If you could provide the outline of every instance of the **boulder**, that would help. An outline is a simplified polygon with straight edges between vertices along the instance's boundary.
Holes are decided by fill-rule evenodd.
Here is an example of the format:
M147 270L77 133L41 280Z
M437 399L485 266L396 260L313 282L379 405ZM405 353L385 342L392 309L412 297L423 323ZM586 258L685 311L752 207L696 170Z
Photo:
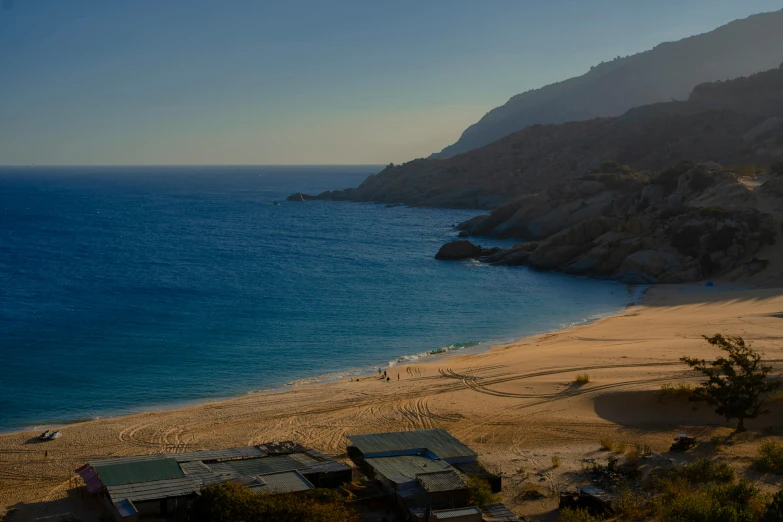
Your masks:
M480 245L475 245L471 242L467 240L455 240L443 245L435 255L435 259L444 260L458 260L469 259L477 257L482 254L482 249Z
M621 266L620 271L628 273L645 273L656 277L665 272L672 271L680 271L686 268L683 264L685 258L675 251L667 250L640 250L627 257Z
M663 186L659 184L646 185L642 190L641 197L642 201L647 203L650 206L655 206L659 204L663 199L665 195L665 190Z
M297 193L290 195L287 199L287 201L296 201L294 202L303 201L310 201L316 199L315 197L304 193L298 192Z

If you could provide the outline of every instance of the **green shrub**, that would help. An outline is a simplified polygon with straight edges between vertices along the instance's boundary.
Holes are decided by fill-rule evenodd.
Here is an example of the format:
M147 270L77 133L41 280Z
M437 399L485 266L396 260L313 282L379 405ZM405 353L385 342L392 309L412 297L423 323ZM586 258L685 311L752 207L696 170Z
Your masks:
M590 379L589 374L585 373L584 374L580 374L575 378L574 383L578 385L584 385L589 383Z
M468 485L469 499L472 505L476 505L481 506L494 503L499 502L499 497L492 493L490 485L486 480L475 477L467 477L466 484Z
M734 484L714 485L698 489L694 491L685 491L673 496L659 498L657 502L660 520L667 522L687 522L691 521L718 522L750 522L761 521L766 509L766 500L758 488L747 481L743 480Z
M715 436L711 437L710 442L716 450L720 449L722 446L727 445L729 441L728 437L724 436Z
M657 393L659 399L670 398L688 398L693 395L695 388L693 385L684 383L676 384L667 383L663 385Z
M692 483L705 483L712 482L721 483L732 482L735 478L735 472L728 463L724 462L717 463L707 458L700 458L695 461L685 466L681 469L681 473Z
M304 520L311 522L356 522L359 517L347 504L338 491L329 489L322 489L292 494L270 495L255 493L249 489L235 483L224 483L205 487L190 509L190 521L195 522L217 522L252 521L298 522Z
M560 510L557 520L559 522L600 522L602 519L596 516L591 515L587 510L580 509L563 508L565 509Z
M783 444L773 440L767 440L760 445L757 451L758 456L755 461L756 467L761 470L776 473L783 473Z
M626 465L633 469L637 469L639 467L639 463L641 458L640 451L640 447L634 447L629 450L625 455Z
M774 496L768 506L763 521L766 522L783 522L783 488L774 495Z
M783 402L783 390L777 390L769 395L766 399L765 402L767 404L774 404L779 402Z

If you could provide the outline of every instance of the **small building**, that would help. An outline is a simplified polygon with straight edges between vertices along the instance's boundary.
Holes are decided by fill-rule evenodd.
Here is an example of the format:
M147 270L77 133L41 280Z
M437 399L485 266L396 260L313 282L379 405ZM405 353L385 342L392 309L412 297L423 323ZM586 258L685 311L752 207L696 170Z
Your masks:
M348 445L348 455L355 462L370 458L422 454L430 458L438 458L452 465L478 461L478 455L472 450L445 430L438 428L407 431L367 434L347 435L352 445Z
M561 492L559 502L560 509L566 508L579 509L586 509L590 514L598 516L613 512L613 502L614 498L603 490L594 486L580 486L574 491L569 491Z
M442 521L457 522L482 522L482 514L480 509L476 506L463 508L433 511L430 516L430 522Z
M493 494L502 490L501 477L488 471L480 465L476 453L444 429L424 429L408 431L368 434L348 435L350 443L347 450L349 456L369 477L374 478L375 468L380 465L377 459L384 458L415 456L420 458L419 463L429 461L432 467L435 460L449 465L463 476L483 479L489 483ZM372 467L366 464L369 460L374 460ZM432 471L424 468L421 472Z
M520 518L509 510L503 503L496 503L495 504L491 504L481 507L482 517L482 522L520 522Z
M349 435L348 455L363 471L370 478L378 481L385 492L400 509L407 511L413 508L422 508L428 510L440 510L468 507L468 487L465 481L467 477L477 476L488 480L494 491L500 491L500 478L486 471L478 462L478 454L443 429L425 429L401 432Z
M452 522L520 522L520 518L512 513L506 506L500 503L487 505L480 508L475 506L461 508L432 511L424 508L413 508L408 511L409 519L413 522L429 522L445 520Z
M204 486L232 481L237 482L255 491L273 494L302 492L318 487L336 487L352 480L352 468L312 450L308 450L294 443L276 443L249 447L174 454L147 455L91 461L75 471L84 479L88 492L99 495L116 521L135 521L141 516L165 516L173 514L187 506Z

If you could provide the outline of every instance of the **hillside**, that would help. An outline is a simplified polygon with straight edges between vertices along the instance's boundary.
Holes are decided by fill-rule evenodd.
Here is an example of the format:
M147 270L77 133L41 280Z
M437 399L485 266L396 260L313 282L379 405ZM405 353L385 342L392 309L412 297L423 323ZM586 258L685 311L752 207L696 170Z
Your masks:
M674 42L660 44L652 50L600 64L583 75L514 96L507 103L488 112L481 120L467 128L456 143L445 148L439 153L433 154L432 158L446 158L483 146L534 124L553 124L619 115L634 107L659 102L687 99L690 92L698 84L745 76L777 66L783 58L783 10L754 16L732 22L713 31Z
M698 164L683 162L661 172L636 172L615 162L605 162L601 167L586 175L556 184L547 190L497 208L489 215L478 216L458 226L461 237L481 236L513 237L530 240L505 250L480 248L463 239L447 243L435 257L446 260L476 258L492 264L525 265L544 270L556 270L574 274L608 277L632 284L693 282L712 277L758 283L779 282L782 267L776 241L782 220L783 168L776 168L774 173L738 173L713 162Z
M540 192L565 179L580 176L599 166L603 160L616 160L637 170L664 169L682 159L701 161L717 161L726 165L741 164L770 164L779 160L783 153L783 69L777 68L751 77L696 86L688 101L659 103L632 109L621 116L555 125L534 125L481 148L447 159L421 159L397 166L391 165L378 174L371 176L357 188L327 192L319 195L318 199L363 201L418 206L491 209L525 195ZM295 193L290 199L300 200L313 197Z

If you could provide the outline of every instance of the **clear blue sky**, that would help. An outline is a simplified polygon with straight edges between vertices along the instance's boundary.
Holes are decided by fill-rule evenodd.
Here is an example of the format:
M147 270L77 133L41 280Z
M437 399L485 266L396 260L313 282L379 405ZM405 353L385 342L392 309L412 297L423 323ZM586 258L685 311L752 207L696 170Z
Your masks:
M472 0L314 1L167 0L0 0L0 164L275 164L400 162L427 155L455 141L463 129L514 94L583 73L598 62L646 50L661 42L705 32L734 19L781 8L779 0Z

